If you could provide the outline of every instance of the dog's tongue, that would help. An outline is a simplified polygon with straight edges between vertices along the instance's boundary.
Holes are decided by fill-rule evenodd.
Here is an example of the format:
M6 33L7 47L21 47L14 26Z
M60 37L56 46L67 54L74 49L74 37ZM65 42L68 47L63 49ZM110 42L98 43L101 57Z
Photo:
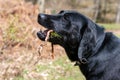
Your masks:
M45 40L46 41L49 39L51 31L52 32L54 31L52 30L48 30L47 33Z

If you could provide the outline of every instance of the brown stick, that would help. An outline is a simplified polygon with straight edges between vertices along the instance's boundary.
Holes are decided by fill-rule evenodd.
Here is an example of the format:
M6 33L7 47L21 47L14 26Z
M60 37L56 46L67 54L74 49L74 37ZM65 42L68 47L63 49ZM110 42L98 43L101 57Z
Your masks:
M49 37L51 32L53 32L53 30L49 30L47 33L45 40L45 43L40 45L39 48L38 52L40 56L41 54L41 52L43 48L44 45L45 47L47 40L48 42ZM51 42L52 52L51 50L52 54L51 55L52 59L54 59L54 47L52 43Z
M47 35L45 39L46 42L49 38L51 32L53 32L53 30L49 30L47 33Z
M54 58L54 46L51 42L52 50L52 54L51 55L53 60Z

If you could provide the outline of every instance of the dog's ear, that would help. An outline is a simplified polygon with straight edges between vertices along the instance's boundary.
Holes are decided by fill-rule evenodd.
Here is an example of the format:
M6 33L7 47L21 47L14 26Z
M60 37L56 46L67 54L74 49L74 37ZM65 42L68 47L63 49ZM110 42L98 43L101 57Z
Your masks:
M84 59L83 61L85 61L86 56L87 57L88 57L93 54L97 52L101 45L103 41L105 36L104 30L105 29L101 27L96 24L90 20L89 19L85 30L82 37L81 41L79 45L78 53L78 57L82 62L82 59Z

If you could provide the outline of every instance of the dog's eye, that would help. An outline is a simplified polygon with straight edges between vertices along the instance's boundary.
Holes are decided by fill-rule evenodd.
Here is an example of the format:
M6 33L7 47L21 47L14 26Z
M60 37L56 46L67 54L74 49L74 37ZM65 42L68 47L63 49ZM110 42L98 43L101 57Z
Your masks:
M64 14L63 18L66 20L69 20L69 15L68 14Z
M66 11L62 10L58 13L61 14L65 12Z

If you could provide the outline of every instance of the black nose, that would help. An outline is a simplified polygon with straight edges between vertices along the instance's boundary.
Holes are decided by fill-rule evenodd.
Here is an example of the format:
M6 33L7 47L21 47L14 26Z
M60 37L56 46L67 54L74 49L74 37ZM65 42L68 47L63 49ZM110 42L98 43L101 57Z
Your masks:
M38 19L44 19L42 20L46 19L46 18L45 14L39 14L38 17Z

